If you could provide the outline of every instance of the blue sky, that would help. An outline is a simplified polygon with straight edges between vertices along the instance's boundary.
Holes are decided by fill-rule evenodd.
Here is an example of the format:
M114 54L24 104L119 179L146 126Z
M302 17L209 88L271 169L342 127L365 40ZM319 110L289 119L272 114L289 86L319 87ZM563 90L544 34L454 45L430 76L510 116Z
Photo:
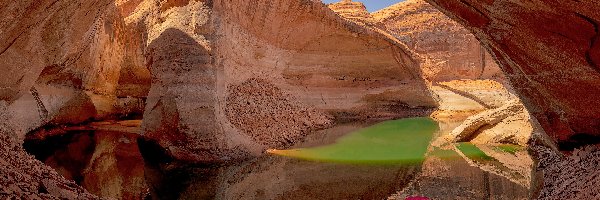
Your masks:
M364 3L367 8L369 12L373 12L389 6L397 3L400 2L405 1L403 0L352 0L355 1ZM322 0L323 3L331 3L338 2L341 0Z

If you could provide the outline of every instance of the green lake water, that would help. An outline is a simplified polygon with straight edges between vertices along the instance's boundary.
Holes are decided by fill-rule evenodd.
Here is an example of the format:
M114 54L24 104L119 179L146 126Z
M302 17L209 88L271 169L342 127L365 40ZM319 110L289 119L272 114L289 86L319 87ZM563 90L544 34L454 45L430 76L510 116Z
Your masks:
M314 161L346 163L371 164L408 164L419 163L423 161L428 147L434 133L440 130L437 122L429 118L420 117L422 118L409 118L382 122L353 132L341 137L332 144L308 148L301 148L285 150L271 150L268 152L278 155Z
M488 161L495 160L495 159L489 156L475 145L471 143L466 142L463 142L456 144L457 149L461 151L467 157L472 160L483 161Z

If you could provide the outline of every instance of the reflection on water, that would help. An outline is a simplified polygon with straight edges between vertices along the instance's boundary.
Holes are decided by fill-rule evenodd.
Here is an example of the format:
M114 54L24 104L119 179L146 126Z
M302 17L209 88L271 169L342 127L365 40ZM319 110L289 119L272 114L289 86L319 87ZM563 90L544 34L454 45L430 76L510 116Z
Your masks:
M153 169L159 173L164 173L162 177L171 177L170 180L165 180L153 182L154 195L162 199L172 199L176 198L183 199L384 199L407 184L415 175L420 167L412 165L403 166L399 165L360 165L314 162L276 156L266 156L249 161L228 166L212 167L188 167L184 169L159 170Z
M65 134L49 137L42 139L28 139L24 144L25 149L37 158L55 169L67 179L73 180L90 192L103 197L109 197L123 199L141 199L147 195L148 189L144 176L144 162L139 151L138 146L136 141L137 135L133 133L103 130L68 130Z
M380 123L348 134L340 138L333 144L310 148L301 148L286 150L272 150L268 152L273 154L309 160L329 162L352 163L384 164L388 163L402 163L406 164L422 162L432 137L433 133L439 130L438 123L429 118L406 118L408 119L393 120Z
M438 123L428 118L412 118L384 122L373 125L356 123L343 124L311 134L304 143L295 145L293 150L273 151L279 155L270 154L243 162L220 165L210 165L194 166L178 164L164 158L160 149L137 137L136 130L132 124L119 122L105 123L91 127L72 127L63 135L27 140L25 146L28 151L69 178L75 180L91 192L104 197L114 197L120 199L386 199L402 190L405 195L416 195L445 199L457 196L483 198L505 193L510 195L505 197L521 197L528 190L502 177L490 174L476 167L469 166L456 151L434 147L427 151L432 136L438 135ZM467 157L481 155L482 151L466 143L455 146ZM514 147L501 147L507 151L513 151ZM485 182L487 187L477 188ZM501 188L495 187L492 182Z
M112 197L122 199L299 199L384 199L407 184L417 173L420 167L418 163L408 164L367 165L315 162L273 155L268 155L243 162L226 165L214 165L194 166L171 163L169 159L161 159L159 150L148 148L149 144L137 138L130 126L125 126L120 123L106 123L93 127L72 127L64 134L28 140L25 145L28 151L69 178L73 178L91 192L104 197ZM333 143L338 138L368 125L355 123L341 125L314 133L304 142L294 147L309 147ZM393 123L376 129L383 131L397 128L398 123ZM419 143L427 145L431 136L429 132ZM370 139L363 135L352 139ZM140 142L142 151L137 147ZM409 139L404 136L398 139ZM433 122L421 121L428 124Z
M400 158L410 158L414 161L418 157L422 159L432 134L438 128L434 121L424 118L386 122L362 129L367 124L344 124L312 134L305 142L296 145L295 148L310 149L319 149L321 145L337 147L340 143L358 151L349 152L342 148L325 150L336 152L324 155L336 155L345 160L341 162L319 162L275 155L268 155L240 163L222 166L180 166L176 167L168 166L149 166L146 174L158 174L151 177L163 177L163 179L151 181L154 196L163 199L197 199L201 198L206 199L384 199L405 186L416 175L420 168L419 163L414 162L408 163L386 162L390 160L396 161ZM409 145L397 145L398 141L409 141L414 138L420 145L412 144L419 147L415 152L394 157L394 152L400 148L415 148ZM420 125L426 125L423 137L415 138L414 134L419 134L417 130ZM347 161L353 154L362 161L370 161L369 166L360 161L355 163ZM373 150L367 147L373 147L372 142L378 142L381 148ZM377 157L376 153L381 153L386 155ZM376 158L374 163L368 157Z

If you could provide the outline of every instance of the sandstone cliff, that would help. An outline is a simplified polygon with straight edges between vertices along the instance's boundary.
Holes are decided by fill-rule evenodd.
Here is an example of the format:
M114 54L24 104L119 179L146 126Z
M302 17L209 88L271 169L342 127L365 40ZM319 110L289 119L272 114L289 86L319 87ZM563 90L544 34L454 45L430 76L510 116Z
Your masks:
M588 144L597 144L600 133L599 109L600 99L596 98L600 94L599 81L600 46L598 41L599 3L593 0L569 2L563 1L533 1L511 0L485 1L463 0L427 0L455 20L466 26L482 43L498 61L503 70L528 109L539 122L546 133L560 149L568 152ZM550 148L535 145L531 150L537 162L536 176L532 184L535 188L531 198L552 199L580 199L597 198L597 176L589 169L594 169L589 163L597 162L597 149L592 148L575 151L575 155L566 158Z
M336 3L328 4L328 7L341 16L348 19L367 23L371 22L372 23L373 22L373 18L369 12L367 10L364 4L360 2L354 2L351 0L343 0L341 1Z
M395 39L382 32L364 27L341 19L318 2L234 2L226 1L198 2L190 1L170 8L165 4L138 7L138 12L127 18L129 24L146 24L148 34L146 60L154 80L148 98L144 120L144 135L166 147L180 159L199 161L230 160L258 153L270 147L284 147L295 142L310 130L329 124L327 115L357 116L380 112L394 112L421 107L432 107L436 105L420 72L420 58ZM268 113L280 115L258 130L252 121L266 116L259 114L256 106L270 109ZM390 99L365 99L365 95L378 95L387 92L402 93ZM266 96L244 96L256 102L240 102L238 96L246 93ZM279 107L281 97L274 94L285 96L285 103ZM267 4L271 5L271 9L262 9ZM259 16L251 19L244 16ZM355 40L356 36L364 39Z
M596 98L600 93L598 86L600 75L598 68L600 57L597 39L599 15L597 9L599 5L597 1L561 2L506 0L489 2L448 0L427 0L468 28L477 37L499 62L501 67L529 110L538 120L546 132L558 143L569 149L569 144L586 143L577 138L594 137L600 134L600 121L594 119L598 118L600 100Z
M0 83L2 100L9 103L10 125L21 139L30 131L45 125L76 124L99 120L121 118L140 118L143 112L142 135L148 140L156 142L178 159L193 161L225 161L255 155L270 147L284 147L300 139L310 130L327 126L331 119L393 117L420 114L437 104L422 76L421 68L422 58L404 46L400 41L375 27L363 26L340 18L320 2L312 1L179 1L137 0L121 1L99 0L82 3L38 1L2 2L2 11L11 10L1 22L0 40L4 45L0 57L0 67L7 71ZM276 104L283 99L286 103L272 108L269 113L280 113L271 123L283 126L265 126L259 133L248 120L263 116L252 111ZM261 104L245 104L237 98L239 88L251 89L248 93Z
M135 49L135 45L131 45L120 13L113 1L89 1L79 4L62 1L1 1L2 12L7 14L2 17L0 39L3 45L0 57L0 66L3 70L0 95L1 99L9 102L10 123L21 138L29 131L47 123L60 124L80 123L92 119L96 120L121 116L123 110L129 110L141 114L140 102L147 92L150 79L148 71L139 65L140 57L134 55L141 49ZM139 89L133 90L124 89L132 86Z
M502 80L504 76L493 58L474 36L460 24L452 20L439 11L434 7L422 0L408 0L391 6L376 12L372 14L374 20L413 50L423 56L427 59L427 64L423 66L423 71L427 78L433 81L446 81L460 79L491 79Z

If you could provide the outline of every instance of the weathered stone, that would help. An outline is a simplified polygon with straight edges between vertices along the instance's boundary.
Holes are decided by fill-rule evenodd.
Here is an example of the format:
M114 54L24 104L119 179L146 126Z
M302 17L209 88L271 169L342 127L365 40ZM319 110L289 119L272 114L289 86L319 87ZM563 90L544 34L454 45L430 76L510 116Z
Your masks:
M426 58L426 64L422 66L424 74L429 80L436 81L447 81L461 79L490 79L503 80L504 76L496 62L488 52L472 34L460 24L449 18L439 11L434 7L422 0L408 0L373 13L374 20L413 50Z
M561 1L533 1L511 0L481 1L467 0L426 0L463 25L480 40L496 59L528 109L537 120L550 139L562 150L576 154L585 154L566 157L547 145L539 145L547 142L533 141L530 149L536 162L532 186L532 198L549 199L580 199L599 198L598 182L600 178L594 173L596 165L589 165L598 161L597 149L589 148L582 150L576 149L589 144L598 144L600 135L600 98L600 71L598 67L600 43L598 39L598 23L600 19L600 5L597 1L589 0L571 2ZM537 134L544 139L544 134Z
M45 190L50 194L55 196L59 198L68 199L77 199L78 195L77 193L69 190L63 189L52 180L48 179L44 179L43 181L42 179L42 184Z
M451 142L472 142L484 144L502 143L517 144L522 146L526 146L532 133L533 129L529 122L529 115L521 102L517 100L509 101L503 106L495 109L491 109L470 117L464 122L450 133Z
M470 30L494 56L528 109L539 122L548 135L563 149L569 149L590 142L580 139L600 136L600 99L596 97L600 96L600 72L598 65L600 44L597 39L600 16L598 9L599 5L597 1L590 0L573 2L505 0L490 1L458 0L426 0Z
M240 1L184 2L178 6L148 5L145 11L150 17L142 18L142 14L130 16L130 24L137 23L146 24L149 37L145 57L153 79L144 116L144 137L154 141L164 147L178 159L207 162L234 159L260 154L265 149L290 143L287 138L299 138L308 130L329 123L322 120L325 112L336 113L352 112L352 116L365 115L378 115L377 110L390 109L406 110L436 107L437 103L427 87L428 83L422 77L420 69L421 58L407 49L396 39L379 30L368 28L340 18L320 3L309 1L298 2L281 0L277 2L269 1L245 2ZM265 137L280 140L268 142L247 135L252 126L240 126L239 119L226 116L227 110L244 110L237 104L226 103L229 94L227 89L253 79L260 79L272 83L273 87L290 95L290 108L278 118L294 120L304 108L315 108L321 112L317 112L303 123L310 125L300 129L281 129L276 126L264 127ZM380 98L366 98L370 95L388 95ZM262 9L262 5L270 5L271 9ZM271 137L269 133L279 133L278 137ZM270 95L267 90L255 92ZM244 16L260 16L250 20ZM360 35L364 40L353 40ZM301 21L288 22L289 18Z
M341 1L336 3L328 4L328 7L334 11L339 15L345 18L347 18L353 20L364 22L373 22L373 18L369 12L367 10L364 4L360 2L354 2L351 0L343 0Z

